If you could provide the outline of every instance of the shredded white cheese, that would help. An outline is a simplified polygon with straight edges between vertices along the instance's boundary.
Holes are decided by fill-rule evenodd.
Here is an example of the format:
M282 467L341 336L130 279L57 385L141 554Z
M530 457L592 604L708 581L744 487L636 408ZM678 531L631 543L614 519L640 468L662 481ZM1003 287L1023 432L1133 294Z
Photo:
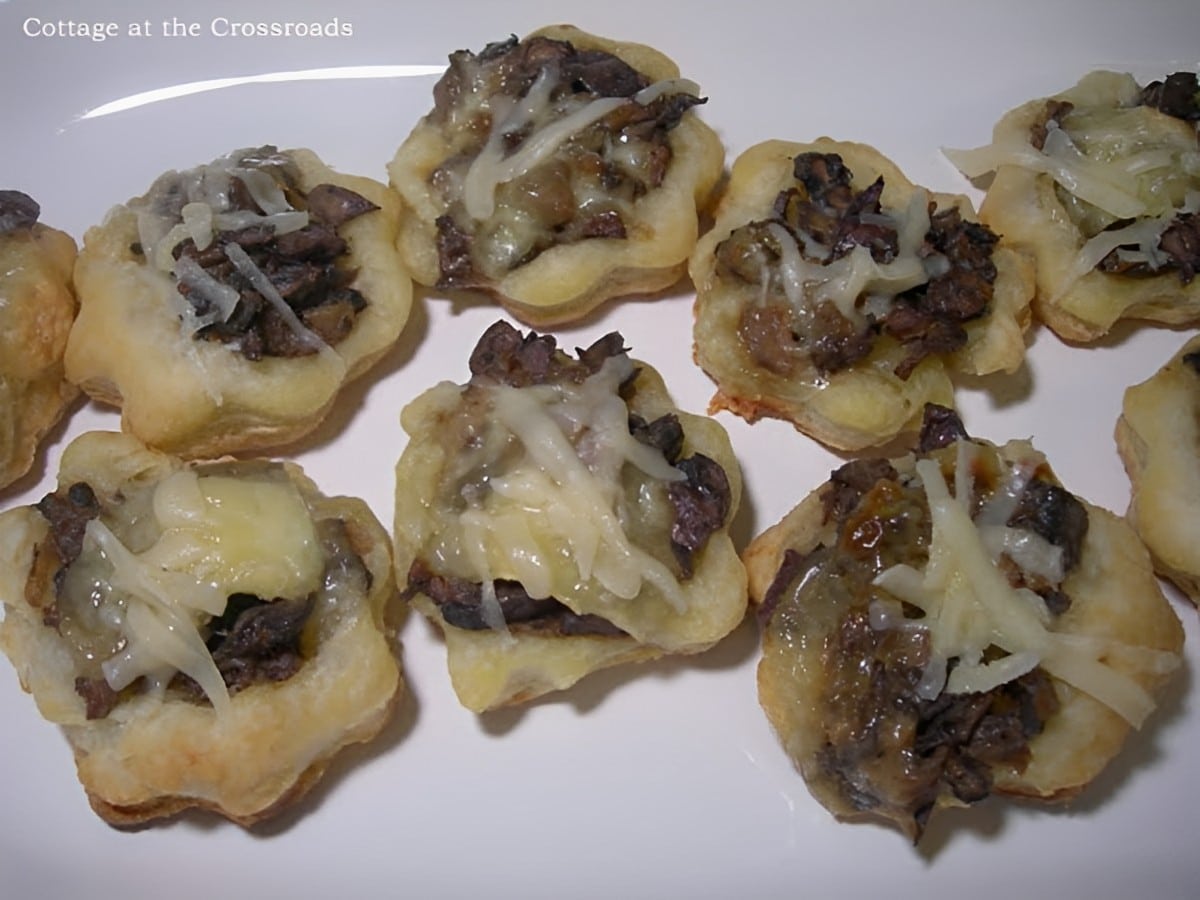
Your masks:
M500 385L488 388L494 423L520 443L522 454L514 464L488 479L489 491L459 518L472 575L486 585L498 574L519 579L529 596L539 599L553 595L552 567L561 563L564 543L578 580L594 581L604 590L621 599L635 598L648 583L680 613L686 610L684 591L670 568L629 539L621 515L622 469L629 464L659 481L677 481L686 477L657 451L634 438L628 431L628 409L615 390L632 372L632 363L626 356L606 359L602 369L580 384L544 385L522 388ZM484 616L496 615L485 593Z
M978 178L1005 165L1019 166L1052 177L1056 182L1082 199L1105 210L1116 218L1132 218L1146 213L1146 205L1129 186L1119 170L1091 161L1076 148L1063 129L1050 129L1051 134L1062 135L1060 139L1047 138L1046 149L1038 150L1026 141L1015 140L971 150L944 150L945 155L967 178Z
M107 683L118 691L144 675L163 686L176 671L189 675L201 688L219 714L229 709L229 696L223 680L207 648L201 630L208 620L223 613L230 594L248 592L265 599L306 596L321 587L324 559L308 509L291 481L244 479L214 475L199 478L193 470L182 470L167 477L157 486L151 504L158 528L157 541L142 552L132 552L102 520L93 518L87 526L82 554L96 554L107 563L104 590L120 597L122 613L113 621L122 634L122 650L101 664Z
M1156 269L1166 261L1158 246L1159 238L1174 217L1182 212L1196 212L1200 187L1200 154L1194 133L1155 126L1162 114L1136 103L1137 88L1131 77L1120 79L1128 94L1117 107L1103 107L1078 103L1060 122L1048 121L1042 149L1034 147L1027 132L1011 131L998 137L992 144L969 150L944 149L944 154L966 177L976 179L1009 165L1050 177L1064 191L1087 206L1089 215L1097 220L1083 236L1081 246L1052 302L1062 297L1114 249L1137 244L1136 251L1119 251L1131 262L1142 262ZM1104 227L1128 220L1134 221L1116 228ZM1094 73L1110 79L1112 73Z
M967 496L951 496L936 460L922 459L915 464L928 500L933 525L928 562L922 573L906 565L895 566L878 575L874 583L894 596L922 609L926 616L913 622L929 632L932 658L920 689L923 697L932 698L943 690L953 693L987 691L1040 665L1051 675L1094 697L1138 728L1155 706L1149 694L1132 678L1104 663L1107 657L1118 654L1156 672L1178 664L1176 655L1104 639L1051 632L1041 599L1029 589L1012 587L996 563L970 514ZM984 652L997 647L1007 655L985 663ZM951 659L958 663L946 675Z
M186 573L159 569L148 565L127 549L98 518L88 522L85 537L112 566L110 585L127 596L123 628L125 645L121 653L101 664L106 680L114 690L122 689L144 674L165 667L185 673L197 682L219 714L228 710L230 697L197 626L203 612L213 616L224 609L226 599L213 584L203 582Z
M833 302L843 317L853 322L861 322L864 316L859 308L860 299L872 297L877 309L881 298L890 298L928 282L935 267L927 267L918 252L930 227L927 190L917 188L905 209L879 215L880 219L898 232L897 256L890 262L881 264L875 261L867 247L859 245L837 259L829 260L830 250L803 233L798 238L776 221L768 225L768 230L775 238L780 250L779 271L786 297L799 314L806 315L823 302Z
M484 147L471 163L463 181L463 203L468 216L477 221L490 218L495 210L495 191L499 185L518 178L549 158L567 141L614 110L629 102L647 105L665 92L698 93L698 88L693 82L683 79L673 79L656 82L636 94L633 98L603 97L587 100L581 104L569 94L556 104L552 102L552 94L559 81L556 68L547 67L542 69L527 94L506 111L502 104L493 103L491 131ZM504 138L527 128L533 129L515 152L506 155Z
M198 263L185 257L174 258L180 244L191 238L198 250L209 248L218 231L235 231L256 225L270 227L276 236L299 230L309 224L309 212L293 208L270 173L239 161L240 154L232 154L205 165L182 172L168 172L157 179L146 196L128 205L136 215L139 239L145 259L155 268L172 276L211 304L209 311L199 317L184 296L172 291L171 298L188 335L215 321L226 321L237 303L237 292L207 274ZM232 194L234 178L241 181L261 211L233 208Z

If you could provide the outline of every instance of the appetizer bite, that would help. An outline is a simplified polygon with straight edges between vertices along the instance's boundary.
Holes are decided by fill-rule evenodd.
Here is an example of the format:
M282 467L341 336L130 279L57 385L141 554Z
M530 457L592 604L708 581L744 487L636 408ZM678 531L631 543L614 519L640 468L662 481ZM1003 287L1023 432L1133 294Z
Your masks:
M416 282L445 289L473 289L491 294L517 318L539 327L577 319L609 298L657 292L679 281L698 234L698 214L721 174L724 150L717 136L691 109L704 101L671 60L649 47L603 39L564 24L489 45L479 52L457 51L434 91L434 105L399 149L389 167L391 183L408 207L398 247Z
M1200 337L1194 337L1151 378L1126 390L1115 434L1118 451L1131 481L1132 492L1127 517L1149 549L1157 571L1169 579L1195 603L1200 603L1200 459Z
M1031 101L1007 113L995 126L991 145L968 151L946 151L948 157L971 179L994 173L980 209L980 219L1037 260L1037 293L1033 306L1036 315L1063 338L1087 343L1105 335L1120 319L1133 318L1168 324L1200 322L1200 284L1194 277L1200 265L1200 152L1196 127L1200 116L1200 86L1195 72L1179 72L1143 87L1129 74L1098 70L1085 76L1076 86L1052 97Z
M1060 485L1045 460L1026 440L999 445L968 437L952 410L929 407L917 452L900 459L864 458L845 464L789 514L753 541L744 556L763 631L763 652L758 671L759 699L774 729L816 799L838 818L888 821L917 841L935 809L974 803L993 793L1049 800L1066 800L1084 788L1119 751L1131 729L1140 727L1154 708L1153 694L1180 664L1183 632L1135 533L1123 520L1074 496Z
M658 373L627 355L621 336L612 332L571 358L548 335L523 334L499 321L484 333L470 358L471 379L463 385L443 381L405 407L401 421L410 438L396 468L395 560L397 577L416 608L445 633L451 681L462 704L477 713L570 686L591 671L611 665L706 650L741 623L747 604L745 573L728 533L741 493L740 472L724 430L714 420L676 410Z
M303 796L342 747L372 738L383 728L402 690L401 674L384 616L395 593L388 536L362 500L325 497L293 464L258 461L187 463L146 448L130 435L90 431L73 441L63 453L57 489L35 504L0 514L0 643L45 718L61 726L75 754L78 776L96 813L112 825L134 825L198 806L247 826L276 813Z
M77 249L71 236L38 222L40 205L28 195L17 190L0 190L0 491L31 470L39 443L48 430L59 420L79 391L64 378L63 356L77 306L70 279Z
M823 138L807 145L771 140L748 149L735 162L712 229L698 243L689 267L696 289L694 344L696 361L718 386L709 411L727 409L752 422L763 416L779 417L832 448L850 451L881 444L918 425L925 403L953 404L952 372L975 374L1015 371L1023 362L1033 278L1026 260L1001 244L995 234L975 221L966 197L935 194L910 182L895 166L871 147Z
M343 386L375 363L397 340L410 310L411 286L394 250L399 204L385 186L369 179L335 173L309 151L264 147L238 151L192 170L162 174L145 195L113 209L102 225L88 230L75 272L81 310L66 349L66 374L94 399L121 407L122 427L151 446L186 458L201 458L280 445L302 437L322 421Z

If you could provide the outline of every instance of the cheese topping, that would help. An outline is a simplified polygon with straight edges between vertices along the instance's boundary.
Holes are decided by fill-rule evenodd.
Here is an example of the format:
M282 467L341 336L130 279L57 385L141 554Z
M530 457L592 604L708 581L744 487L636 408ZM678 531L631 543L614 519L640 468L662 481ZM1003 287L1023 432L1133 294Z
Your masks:
M778 264L785 295L799 314L805 315L825 301L833 302L843 317L853 322L862 322L863 315L859 308L859 299L872 298L877 309L879 297L893 297L927 282L936 271L938 256L931 257L931 263L917 255L930 228L927 190L917 188L905 209L881 214L881 223L897 230L898 248L894 259L887 263L878 263L872 258L869 248L857 244L849 253L831 260L832 251L805 233L799 236L803 251L789 230L777 222L770 223L767 228L775 238L781 255Z
M170 290L169 296L187 337L208 326L231 318L240 299L237 290L213 277L195 259L176 255L179 245L190 238L200 252L210 247L218 231L237 231L253 226L264 226L277 236L300 230L310 224L309 212L295 209L268 168L282 169L289 161L281 153L258 158L255 151L241 151L185 172L167 172L156 180L145 197L129 202L129 208L136 214L139 239L145 259L155 269L172 277L189 295ZM306 328L266 275L240 245L227 241L221 251L242 277L273 307L302 344L329 357L336 357L316 334ZM262 212L234 207L234 181L240 182ZM199 303L190 302L193 294Z
M227 593L249 593L264 598L303 596L313 590L323 570L323 558L308 509L298 491L288 481L264 480L216 475L198 476L194 469L181 469L159 484L153 498L153 510L162 531L157 543L142 555L147 561L162 568L188 572L201 579L219 583Z
M629 102L647 105L664 93L699 93L695 83L682 79L669 79L649 85L632 98L616 97L600 97L581 102L568 92L556 104L551 97L560 80L554 67L542 69L526 95L512 104L503 94L492 99L492 126L485 146L470 164L463 181L463 201L467 214L476 221L490 218L495 210L495 191L498 185L515 179L551 157L561 145L614 110ZM506 155L505 146L507 138L528 128L532 130L514 153Z
M1160 238L1179 214L1200 212L1200 190L1188 193L1182 206L1161 215L1139 218L1127 225L1102 231L1086 241L1068 267L1063 283L1054 299L1059 299L1081 278L1092 270L1115 249L1121 262L1133 264L1142 263L1156 270L1169 262L1169 256L1160 249Z
M158 527L156 541L140 552L134 552L99 518L88 522L81 558L72 566L94 567L92 595L104 598L112 624L120 631L123 646L101 666L111 688L118 691L143 676L163 688L178 670L195 679L218 712L228 708L228 692L201 633L209 619L224 613L228 596L243 592L265 599L305 597L321 587L325 559L306 504L291 481L211 475L201 477L193 470L180 470L157 484L150 504Z
M170 171L157 178L146 196L130 202L128 207L137 214L139 239L145 257L158 269L172 273L175 263L174 252L180 243L191 237L199 251L207 249L217 231L243 229L252 225L270 226L276 235L301 229L309 223L308 212L293 208L275 179L263 166L283 167L287 158L280 156L260 160L246 158L246 151L219 158L213 162L184 172ZM234 179L244 186L263 213L234 207Z
M951 495L937 461L923 458L915 464L930 507L932 530L929 559L922 573L907 565L896 565L880 574L874 583L894 596L925 611L924 619L906 620L906 626L928 629L932 658L917 692L929 700L944 690L951 693L987 691L1040 665L1051 675L1094 697L1138 728L1155 705L1150 695L1132 678L1106 664L1106 659L1118 657L1155 672L1168 671L1180 663L1176 654L1128 645L1097 637L1061 634L1050 630L1050 617L1040 596L1026 588L1013 588L999 567L970 511L970 492ZM983 659L990 647L1000 649L1005 655L988 662Z
M486 387L494 434L487 439L515 448L486 480L486 490L468 498L468 507L457 519L460 557L471 579L484 583L484 613L491 621L500 612L487 588L496 577L517 579L532 598L542 599L589 582L616 598L633 599L648 585L681 613L687 608L683 590L671 567L629 539L625 493L628 466L653 482L674 482L686 478L658 452L630 435L628 409L616 390L635 370L628 356L613 356L581 384L549 384L520 388L498 385ZM447 551L435 549L432 556L445 555ZM444 533L440 541L455 540Z
M1158 247L1159 236L1179 213L1194 213L1200 205L1200 155L1195 130L1138 103L1138 87L1130 75L1114 79L1113 73L1093 73L1071 93L1075 106L1060 122L1048 120L1042 149L1034 147L1027 132L1010 130L998 136L992 144L971 150L944 150L945 155L968 178L976 179L1005 166L1020 167L1052 179L1059 190L1059 197L1084 239L1059 291L1057 300L1115 248L1133 245L1136 251L1120 251L1126 262L1142 262L1157 270L1167 259ZM1109 81L1118 89L1117 105L1094 105L1087 102L1096 91L1110 92Z

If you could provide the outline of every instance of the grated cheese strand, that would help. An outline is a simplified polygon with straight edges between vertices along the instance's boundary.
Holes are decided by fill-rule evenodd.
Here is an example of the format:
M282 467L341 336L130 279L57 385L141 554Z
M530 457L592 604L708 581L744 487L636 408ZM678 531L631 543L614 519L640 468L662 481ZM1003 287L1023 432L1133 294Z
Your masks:
M542 482L541 510L556 509L559 515L567 511L575 526L569 534L595 530L599 536L597 559L592 573L606 588L625 600L636 596L643 580L651 582L679 612L684 612L685 602L677 580L665 565L629 542L622 526L611 505L617 484L595 478L577 455L575 449L535 396L518 388L499 387L494 402L494 410L499 421L521 441L532 463L546 475Z
M769 223L768 230L776 240L780 250L779 269L786 298L800 315L806 315L823 302L833 302L843 317L855 323L864 320L857 301L865 295L895 296L927 282L931 274L918 252L930 227L927 191L918 187L905 209L897 214L881 214L880 218L897 229L898 251L891 263L876 263L867 247L859 245L843 256L828 261L829 250L804 233L799 238L809 253L818 257L810 261L801 252L795 236L779 222Z
M1037 611L1040 600L1027 589L1013 589L992 558L970 514L966 498L961 501L950 494L937 461L923 458L915 464L929 503L932 525L929 560L922 575L908 566L894 566L877 576L873 584L924 610L933 657L926 674L936 674L922 685L930 698L943 690L954 693L987 690L1040 665L1051 675L1095 698L1138 728L1154 707L1153 697L1134 680L1103 662L1109 652L1144 661L1156 671L1179 662L1171 655L1097 638L1081 639L1048 631ZM1002 660L984 663L981 655L992 645L1010 654ZM947 660L960 660L948 678L942 677Z
M184 573L167 571L149 566L126 548L111 530L98 519L91 519L84 536L96 546L114 568L110 581L114 588L125 592L131 597L125 614L123 631L128 644L122 653L102 664L106 679L114 690L122 689L150 668L165 664L186 674L197 682L219 714L228 710L230 701L227 688L193 619L193 614L180 608L181 601L191 602L196 609L215 615L223 611L226 603L225 595L216 588Z
M90 520L85 531L84 553L99 553L112 571L105 578L110 588L124 596L119 624L124 645L121 651L101 664L106 680L114 690L121 690L143 675L164 685L176 671L185 673L199 685L219 714L229 709L228 691L199 630L211 618L223 614L232 593L247 593L266 598L306 596L322 588L325 561L306 504L290 480L239 479L215 474L201 478L193 469L181 469L156 484L150 505L159 531L156 541L141 553L134 553L99 519Z
M551 104L552 93L558 82L557 67L547 67L542 70L526 95L506 114L495 119L486 144L467 169L463 184L463 203L468 216L477 221L490 218L495 210L495 191L498 186L522 176L554 154L560 146L614 110L629 102L647 105L664 93L675 92L698 93L698 86L686 79L668 79L653 83L630 98L602 97L590 100L558 118L536 125L539 120L546 119L555 114ZM535 122L534 130L511 155L505 155L504 137L522 129Z
M630 435L628 407L615 391L635 370L627 356L611 357L581 384L547 385L519 388L499 384L488 388L493 421L502 441L515 440L524 453L511 467L488 478L489 490L461 515L462 543L473 578L488 581L497 576L518 578L530 596L540 600L565 587L556 580L555 567L567 562L572 566L566 585L590 581L615 597L632 600L649 584L680 614L688 604L682 588L669 566L631 542L625 531L620 506L624 466L632 466L654 480L672 482L686 478L658 452Z

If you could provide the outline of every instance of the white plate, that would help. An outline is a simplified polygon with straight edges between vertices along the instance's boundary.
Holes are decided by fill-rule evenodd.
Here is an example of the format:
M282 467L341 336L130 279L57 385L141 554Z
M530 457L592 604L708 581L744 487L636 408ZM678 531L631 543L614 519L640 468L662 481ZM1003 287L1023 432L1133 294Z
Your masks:
M8 664L0 664L0 889L5 897L409 896L414 897L818 897L863 895L1185 897L1200 890L1194 821L1200 801L1200 722L1189 671L1176 681L1153 719L1091 788L1065 811L995 802L937 817L919 851L885 827L839 825L812 800L768 729L755 698L756 631L749 622L705 656L598 674L572 690L521 710L476 718L458 705L449 688L441 645L425 622L412 617L403 635L411 698L380 740L344 756L300 807L253 834L212 818L189 816L131 834L111 829L90 813L62 736L39 717ZM430 102L432 75L256 79L86 116L140 92L219 79L356 66L443 66L448 52L531 31L551 17L598 33L648 43L673 56L711 99L703 112L734 154L770 136L804 141L823 134L873 143L920 184L974 193L938 150L986 143L994 120L1015 104L1068 87L1090 68L1115 66L1144 79L1197 65L1200 7L1192 0L1149 4L893 2L650 4L642 0L544 3L428 3L419 12L353 0L247 4L97 2L86 4L0 0L0 182L36 196L46 221L79 236L114 204L143 191L157 174L258 143L312 147L336 168L385 179L384 164ZM1129 489L1111 440L1123 388L1150 375L1188 336L1167 329L1123 328L1094 348L1070 348L1043 329L1033 332L1028 367L1015 379L987 379L959 395L969 429L986 438L1033 436L1072 490L1123 512ZM402 405L438 379L465 379L466 353L498 310L424 295L398 348L348 392L329 424L294 454L326 492L362 495L390 525L393 466L404 444L397 416ZM742 540L776 520L840 461L781 423L746 424L722 413L745 468L749 499L737 523ZM635 352L661 369L681 407L702 412L713 389L690 356L690 294L612 305L558 336L568 349L619 328ZM50 489L62 448L76 432L118 426L113 412L85 404L56 432L31 475L0 500L5 507L34 501ZM228 37L226 21L346 25L352 33L337 37ZM25 34L72 20L115 26L109 39ZM1193 646L1200 638L1195 610L1172 596ZM196 35L165 36L163 19L196 24Z

